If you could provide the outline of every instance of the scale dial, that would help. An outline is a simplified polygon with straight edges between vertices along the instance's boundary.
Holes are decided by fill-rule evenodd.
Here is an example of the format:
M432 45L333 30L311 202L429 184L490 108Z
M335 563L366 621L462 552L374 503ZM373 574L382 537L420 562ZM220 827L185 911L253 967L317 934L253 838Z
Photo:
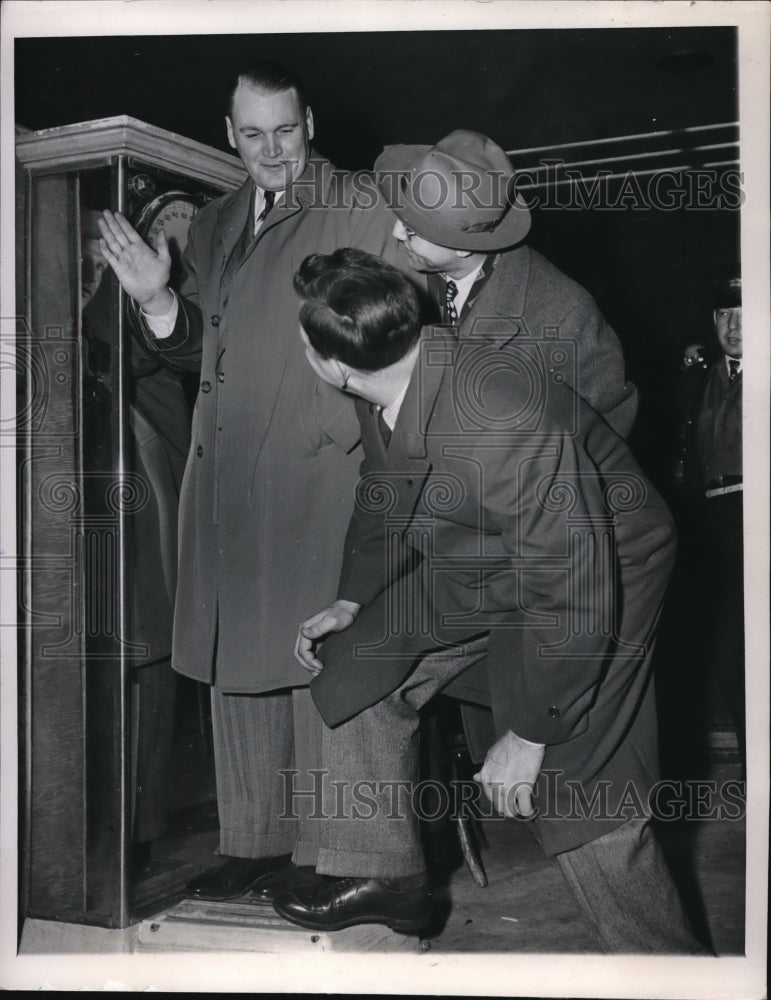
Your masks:
M187 244L189 228L202 202L200 197L181 191L169 191L155 198L144 207L135 223L137 231L151 246L156 247L159 233L163 231L166 236L172 260L172 288L176 285L176 277L178 276L183 252Z

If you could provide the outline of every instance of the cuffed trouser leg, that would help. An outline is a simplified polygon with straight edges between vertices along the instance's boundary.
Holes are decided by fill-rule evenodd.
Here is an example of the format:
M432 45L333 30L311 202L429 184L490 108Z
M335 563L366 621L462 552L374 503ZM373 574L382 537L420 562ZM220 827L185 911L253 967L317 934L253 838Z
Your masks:
M281 772L294 767L294 742L292 696L289 690L256 695L229 695L212 688L212 717L217 797L220 825L220 853L229 856L252 858L270 857L292 852L297 838L297 820L282 815L283 778Z
M695 936L650 824L647 820L633 820L576 849L556 855L559 865L591 927L595 930L602 949L611 953L644 953L706 955L712 954Z
M486 639L425 657L398 691L333 730L323 725L322 750L326 772L324 784L324 821L317 871L326 875L389 878L419 874L425 870L419 827L419 795L418 744L419 709L456 676L486 654Z
M321 721L306 687L252 695L223 694L212 688L212 714L217 797L220 825L220 852L227 856L259 858L291 853L296 864L315 864L320 833L319 823L309 820L315 808L309 796L296 795L291 801L292 789L312 789L319 778L321 762L320 739Z

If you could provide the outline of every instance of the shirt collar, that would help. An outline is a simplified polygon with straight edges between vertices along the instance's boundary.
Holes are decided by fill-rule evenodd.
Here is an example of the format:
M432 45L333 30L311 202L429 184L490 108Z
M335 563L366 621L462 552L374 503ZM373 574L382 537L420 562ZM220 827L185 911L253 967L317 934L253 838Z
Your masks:
M265 191L258 185L254 183L254 222L255 224L265 205ZM274 207L278 205L285 194L285 190L274 192L275 198L274 203Z
M394 429L397 419L409 385L409 378L405 383L402 389L396 398L390 403L388 407L382 409L383 418L390 429Z
M446 282L452 280L455 284L458 290L454 301L458 314L459 314L477 277L482 269L482 263L476 268L463 277L457 278L442 273L442 277Z

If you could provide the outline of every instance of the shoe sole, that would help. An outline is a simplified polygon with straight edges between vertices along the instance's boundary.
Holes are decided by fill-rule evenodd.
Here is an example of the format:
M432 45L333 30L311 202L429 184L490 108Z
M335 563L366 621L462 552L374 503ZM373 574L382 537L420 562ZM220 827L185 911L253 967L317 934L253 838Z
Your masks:
M397 933L408 934L415 934L426 928L430 922L431 916L430 914L424 918L411 920L394 918L390 919L378 917L365 917L353 918L333 923L321 923L315 924L309 921L301 921L294 916L289 916L274 904L275 912L288 921L292 923L310 930L319 931L336 931L362 924L377 924L386 926Z
M237 900L244 896L251 890L251 886L249 886L235 895L210 895L190 893L185 893L185 898L196 901L209 902L220 902Z
M258 879L256 879L235 893L226 895L218 894L217 895L192 892L187 892L185 897L189 899L210 902L217 902L237 900L241 898L252 890Z

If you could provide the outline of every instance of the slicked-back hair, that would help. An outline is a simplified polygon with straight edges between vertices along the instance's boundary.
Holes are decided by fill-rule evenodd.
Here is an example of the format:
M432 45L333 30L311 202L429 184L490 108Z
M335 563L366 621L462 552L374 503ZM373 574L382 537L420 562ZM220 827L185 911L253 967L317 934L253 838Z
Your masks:
M226 114L232 117L232 106L236 88L242 83L267 94L283 93L294 88L297 95L301 112L305 114L308 104L304 87L298 76L286 67L270 60L262 60L241 68L231 76L228 82L225 98Z
M300 321L313 348L320 357L335 360L362 372L378 372L402 359L419 338L421 328L417 293L410 281L399 271L379 258L355 248L342 248L329 255L315 254L304 259L294 278L294 287L304 301L300 313Z

